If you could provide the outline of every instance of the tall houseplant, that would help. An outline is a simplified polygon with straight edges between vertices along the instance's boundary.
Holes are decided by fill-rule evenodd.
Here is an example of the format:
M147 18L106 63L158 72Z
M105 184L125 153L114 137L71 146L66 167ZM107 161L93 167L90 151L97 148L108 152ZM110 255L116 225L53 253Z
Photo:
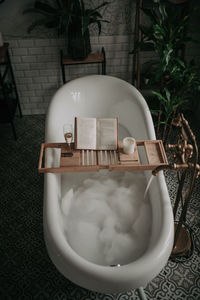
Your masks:
M136 44L133 53L145 45L151 46L157 55L158 60L149 62L149 65L153 67L150 72L151 76L149 80L151 84L155 83L160 87L160 91L153 91L154 96L159 100L160 106L157 110L152 111L153 113L158 115L157 134L159 133L160 125L164 125L163 130L163 139L166 139L170 121L180 110L191 104L192 94L197 92L200 86L200 82L198 74L198 69L191 63L186 62L183 57L183 50L187 42L193 40L185 35L185 29L189 23L189 15L183 15L181 9L174 10L174 7L165 5L165 1L159 1L158 7L149 9L143 9L143 11L151 23L145 26L140 24L140 29L142 33L142 40Z
M109 22L106 20L104 20L99 10L108 4L108 2L104 2L100 5L94 8L86 8L83 0L36 0L33 8L27 9L23 13L36 13L43 16L41 18L36 20L28 27L28 32L30 32L37 26L44 26L48 28L55 28L59 36L65 35L68 43L68 52L71 57L75 59L86 58L91 51L90 37L89 32L89 26L92 24L96 24L98 27L98 33L101 34L101 22Z

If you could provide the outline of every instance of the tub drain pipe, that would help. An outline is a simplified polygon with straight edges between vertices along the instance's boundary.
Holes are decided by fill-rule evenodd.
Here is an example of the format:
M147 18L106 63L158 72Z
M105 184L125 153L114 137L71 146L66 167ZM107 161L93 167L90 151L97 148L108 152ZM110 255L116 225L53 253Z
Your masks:
M137 290L140 300L147 300L147 298L145 294L145 292L143 288L144 287L139 287Z

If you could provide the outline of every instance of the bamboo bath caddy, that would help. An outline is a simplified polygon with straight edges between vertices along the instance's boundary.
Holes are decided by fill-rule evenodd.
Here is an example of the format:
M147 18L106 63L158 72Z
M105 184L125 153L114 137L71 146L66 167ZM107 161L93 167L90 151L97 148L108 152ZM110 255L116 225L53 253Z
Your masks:
M122 143L120 140L118 143L118 150L78 150L74 149L74 143L71 144L72 151L68 151L66 143L45 143L41 144L41 148L40 153L38 169L39 173L61 173L84 172L95 172L101 169L107 169L111 171L129 171L152 170L159 166L168 164L167 158L165 152L162 140L137 140L136 143L136 147L134 153L129 155L123 153ZM60 160L60 167L42 167L44 154L44 149L48 148L54 148L61 149ZM141 164L138 148L142 146L146 155L146 164Z

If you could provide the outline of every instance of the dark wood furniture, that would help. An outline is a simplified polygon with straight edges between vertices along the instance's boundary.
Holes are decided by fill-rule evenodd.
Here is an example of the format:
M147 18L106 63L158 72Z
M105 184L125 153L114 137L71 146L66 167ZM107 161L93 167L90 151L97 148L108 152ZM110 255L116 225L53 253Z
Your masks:
M4 43L4 44L0 49L0 123L11 123L12 128L15 141L17 137L13 121L15 115L16 109L18 106L20 117L22 117L22 114L15 80L11 63L8 48L9 48L9 44L8 43Z
M102 48L101 53L90 53L86 59L78 59L76 60L64 55L62 49L60 52L60 61L62 73L63 84L67 82L66 78L65 71L65 67L70 65L89 64L101 64L102 66L102 75L106 75L106 57L104 48Z

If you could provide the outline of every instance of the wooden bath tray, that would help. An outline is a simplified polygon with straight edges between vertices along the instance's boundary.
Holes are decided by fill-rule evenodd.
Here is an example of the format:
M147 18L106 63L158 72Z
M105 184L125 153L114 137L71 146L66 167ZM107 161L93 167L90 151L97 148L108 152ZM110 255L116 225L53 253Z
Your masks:
M123 153L122 144L119 140L118 146L118 150L109 150L105 151L95 150L74 150L74 145L72 142L72 151L69 151L74 155L69 154L66 143L45 143L41 144L40 156L39 161L38 169L39 173L60 173L83 172L93 172L98 171L101 169L105 169L119 171L129 171L152 170L160 165L164 165L168 164L167 158L165 152L162 141L160 140L137 140L136 143L136 148L133 154L128 155ZM48 148L55 148L60 149L60 163L59 167L42 167L44 155L44 149ZM140 158L141 152L145 163L142 164Z

